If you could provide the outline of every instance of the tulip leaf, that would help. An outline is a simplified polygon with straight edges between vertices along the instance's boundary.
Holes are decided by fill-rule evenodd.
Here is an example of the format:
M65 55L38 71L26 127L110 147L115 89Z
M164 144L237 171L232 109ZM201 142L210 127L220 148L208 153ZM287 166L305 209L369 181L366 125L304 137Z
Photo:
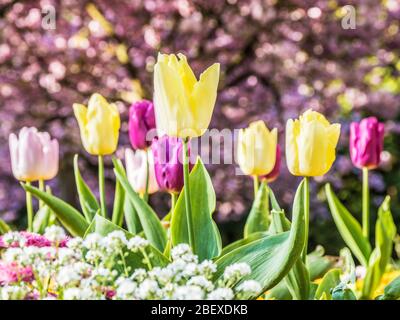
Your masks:
M126 225L129 232L134 234L138 234L143 231L142 225L141 225L139 217L136 211L129 198L125 196L124 205L124 213Z
M89 224L81 214L81 213L64 201L54 196L42 191L35 187L24 184L21 184L25 191L29 192L39 199L43 201L54 213L65 228L74 236L83 236Z
M317 246L315 250L307 255L307 269L309 270L310 280L311 281L313 281L319 278L322 278L328 270L332 268L334 264L334 260L330 259L326 256L324 256L324 248L321 246Z
M362 265L367 266L368 262L371 252L371 247L369 241L364 237L362 233L362 229L359 223L344 206L339 200L334 193L331 188L330 184L326 184L325 189L330 209L332 215L336 225L343 239L352 252Z
M269 189L265 180L261 184L259 189L257 193L250 212L247 219L244 229L244 237L248 237L251 233L258 232L267 231L270 223L269 202Z
M112 217L112 222L118 226L122 226L123 221L124 217L124 203L125 195L124 190L121 185L119 181L117 179L116 183L114 201Z
M87 221L90 223L100 207L98 202L96 198L88 186L83 179L80 172L78 162L78 157L77 153L74 157L74 168L75 180L79 199L82 211Z
M49 223L51 212L50 208L46 205L43 205L36 214L33 221L33 232L41 234L43 234Z
M236 286L246 280L252 279L258 281L262 287L261 293L275 286L289 272L300 256L305 242L305 224L303 196L304 190L304 179L297 189L293 207L293 222L290 231L283 232L275 235L269 235L239 247L216 259L217 269L215 280L221 280L224 276L224 271L226 267L235 263L245 262L251 267L251 274L244 277L234 286Z
M0 235L2 235L10 231L11 231L11 229L6 222L3 221L5 220L0 219Z
M367 271L362 290L362 298L371 298L374 292L378 286L382 277L391 258L393 246L393 241L396 234L396 229L390 209L390 197L387 196L378 210L378 216L375 227L375 247L371 255L367 269Z
M116 176L118 180L121 184L125 191L126 196L134 207L136 212L138 216L144 232L146 239L155 247L161 252L164 250L167 240L166 232L161 223L161 222L156 214L147 202L146 202L134 191L129 182L126 176L126 174L121 162L120 162L113 158L114 167L114 171Z
M279 204L272 189L270 187L269 190L269 196L272 208L274 210L280 212L278 211L283 211L279 205Z
M399 276L396 278L391 282L384 288L384 294L378 298L380 299L378 300L396 300L400 299L400 276Z
M219 231L211 217L215 209L216 201L215 195L210 176L199 157L189 176L190 193L192 210L191 211L194 228L194 234L195 248L194 253L198 256L200 261L218 256L221 250L221 241ZM182 243L189 243L185 199L185 189L180 194L173 212L171 222L171 235L172 245L176 245Z
M335 268L330 270L324 275L315 293L315 297L313 297L317 300L332 300L332 297L331 292L335 287L339 285L340 281L341 269L337 268Z
M247 237L236 241L230 244L223 248L220 255L222 256L240 247L270 235L270 233L268 232L256 232L251 234Z
M85 233L85 237L91 233L96 233L104 237L110 233L114 231L122 231L125 235L128 240L136 235L134 235L103 217L98 214L96 214L88 228ZM147 265L143 263L143 257L142 253L138 252L133 252L126 249L126 257L125 257L127 266L131 267L131 271L137 268L143 268L148 269ZM160 251L150 244L148 248L146 249L150 260L153 266L163 267L163 266L167 265L169 261Z
M284 279L289 292L293 299L300 300L306 300L309 296L310 282L308 270L300 257L294 265L290 271ZM278 234L290 230L291 223L285 216L283 211L278 212L274 210L272 211L273 219L274 230L276 234Z

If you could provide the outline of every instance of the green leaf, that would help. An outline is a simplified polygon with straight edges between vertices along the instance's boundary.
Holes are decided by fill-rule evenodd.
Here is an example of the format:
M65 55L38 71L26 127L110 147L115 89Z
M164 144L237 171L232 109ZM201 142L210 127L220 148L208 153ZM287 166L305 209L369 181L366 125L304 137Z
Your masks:
M257 232L251 234L246 238L241 239L234 242L230 244L223 248L221 252L221 256L225 255L231 251L245 245L257 240L258 240L267 236L271 234L268 232Z
M124 213L126 225L129 232L133 234L138 234L143 231L142 225L141 225L139 217L136 211L129 198L125 196L124 203Z
M384 293L380 298L380 300L396 300L400 299L400 276L399 276L396 278L391 282L384 288Z
M74 168L75 180L81 208L85 217L87 222L90 223L100 207L96 198L88 186L83 179L80 172L78 162L78 156L77 153L74 157Z
M49 220L50 218L51 212L50 208L46 205L44 205L36 214L33 221L33 232L41 234L43 234L45 230L49 224Z
M267 185L266 181L262 181L253 204L250 212L247 219L244 229L244 237L248 237L251 233L258 232L267 231L270 223L269 200L269 189Z
M104 237L110 233L114 231L122 231L125 235L128 240L135 236L124 229L118 226L107 219L103 217L98 214L96 214L92 222L86 231L85 237L90 233L96 233ZM153 266L163 267L167 265L169 261L160 251L149 244L148 251L149 258ZM143 268L148 269L147 265L143 263L143 255L139 252L135 253L127 250L126 253L128 253L125 259L128 266L129 266L133 269L139 268Z
M67 203L60 199L45 192L39 190L38 188L21 183L21 184L24 189L43 201L54 213L65 228L74 236L83 236L89 224L81 214L81 213Z
M369 241L364 237L362 233L362 229L359 223L343 205L336 196L333 192L330 184L326 184L325 189L330 209L332 215L336 225L343 239L347 245L362 265L367 266L369 258L371 254L371 247Z
M118 226L122 226L124 215L124 201L125 195L124 190L118 180L117 179L116 183L114 201L112 217L112 222Z
M326 273L318 287L315 294L315 299L318 300L322 299L326 300L330 300L332 299L331 290L337 286L340 282L341 269L337 268L333 269L332 269Z
M352 290L346 285L342 283L339 284L339 285L334 288L333 289L331 294L332 300L357 300L356 296Z
M121 163L114 159L113 158L114 170L115 174L118 180L121 184L125 191L125 194L135 208L136 212L138 216L144 232L146 239L155 247L161 252L164 250L167 240L166 232L161 223L158 217L149 204L142 199L133 189L130 184L126 176L125 171Z
M246 280L252 279L257 281L262 285L262 289L261 293L275 286L290 270L300 256L305 242L305 228L303 194L304 186L304 179L297 189L293 207L293 222L290 231L264 237L239 247L216 259L217 269L215 280L222 279L225 268L231 264L243 262L248 264L252 270L251 274L242 278L236 285L236 286Z
M284 281L293 299L300 300L306 300L309 296L310 282L308 270L300 257L287 275L284 279ZM283 211L278 212L273 209L273 217L274 231L278 234L289 230L291 225L290 221L286 218Z
M270 187L269 189L269 196L272 208L274 210L278 212L283 211L279 205L279 204L272 189Z
M3 221L5 220L0 219L0 235L2 235L10 231L11 231L11 229L6 222Z
M328 270L332 268L334 264L334 261L325 256L324 255L324 248L321 246L317 246L315 250L309 254L307 256L307 267L309 271L310 276L310 280L313 281L320 278L324 276Z
M375 227L375 247L371 255L367 269L367 273L363 283L362 296L364 298L371 298L374 292L378 286L382 277L391 258L393 246L393 241L396 234L396 229L390 209L390 197L387 196L378 210L378 218Z
M215 195L210 176L199 157L189 176L192 210L191 211L194 228L195 254L198 255L200 261L207 259L211 259L219 255L221 248L221 241L219 231L211 217L215 209L216 201ZM176 245L182 243L189 243L189 238L188 233L185 200L185 192L183 189L180 194L173 212L171 222L171 235L172 245Z

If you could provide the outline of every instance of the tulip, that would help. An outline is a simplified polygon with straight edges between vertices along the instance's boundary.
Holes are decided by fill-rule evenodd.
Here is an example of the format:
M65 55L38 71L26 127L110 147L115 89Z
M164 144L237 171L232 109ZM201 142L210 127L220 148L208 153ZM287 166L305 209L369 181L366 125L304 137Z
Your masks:
M306 262L308 243L309 215L309 177L316 176L321 176L328 172L332 165L335 159L335 150L340 134L340 124L334 124L331 125L323 115L309 109L297 120L288 119L286 126L286 157L288 169L293 175L300 176L304 176L304 201L305 223L306 227L305 234L305 243L302 254L303 262Z
M184 138L201 136L208 129L216 99L220 68L218 63L215 63L200 75L200 79L197 80L187 61L186 57L182 54L174 55L159 54L157 63L154 68L154 101L157 129L160 135L166 134L170 136Z
M84 105L75 103L73 106L74 112L79 124L82 142L84 147L88 153L98 156L99 178L99 188L101 208L101 213L104 217L107 215L106 208L105 194L104 177L104 167L103 156L114 153L117 147L119 134L120 122L120 117L116 104L109 104L104 97L97 93L95 93L90 97L87 109Z
M159 190L156 178L154 167L154 159L151 150L138 150L134 151L131 149L125 149L125 158L127 174L128 179L133 189L138 193L142 195L154 193ZM149 174L147 179L147 166L149 163Z
M194 240L194 230L190 196L189 177L188 142L188 138L201 136L207 129L210 123L212 114L216 99L219 79L220 66L217 62L211 66L201 74L199 80L197 80L184 55L178 53L178 57L173 54L169 55L159 54L157 62L154 68L154 102L157 130L160 135L166 134L170 136L183 138L183 163L186 213L187 218L189 243L194 253L196 250Z
M340 124L330 124L323 115L310 109L305 112L298 120L288 119L286 127L286 158L289 171L294 175L299 176L321 176L328 172L332 165L335 159L335 150L340 134Z
M9 138L9 142L11 158L12 172L16 179L29 182L41 180L49 180L55 177L58 173L59 151L59 145L56 139L52 140L50 136L47 132L40 132L35 128L30 128L25 127L20 130L19 137L12 133Z
M260 120L250 124L248 128L239 130L238 143L238 148L237 159L241 169L245 174L255 176L267 175L273 170L276 160L277 136L277 129L275 128L271 131L269 131L264 122Z
M359 168L363 168L374 169L380 164L380 156L383 149L384 125L383 123L379 123L375 117L370 117L362 120L360 123L352 122L350 128L350 153L351 159L354 165Z
M135 103L130 107L129 112L129 135L131 144L134 149L146 149L150 144L151 140L147 136L149 131L156 128L155 122L155 118L154 109L153 103L147 100L143 100Z
M154 156L155 172L156 177L159 187L171 193L179 193L184 184L182 157L183 147L182 141L178 138L172 137L165 135L160 138L154 138L151 147Z
M352 122L350 128L350 154L353 164L357 167L362 169L363 173L363 185L362 189L363 193L362 200L362 224L363 234L365 238L369 239L370 218L368 170L376 168L380 162L380 156L383 149L384 128L384 124L379 122L375 117L370 117L362 120L360 123Z
M59 153L59 145L57 140L51 138L47 132L40 132L34 127L29 128L25 127L20 130L18 138L15 134L11 134L9 138L9 144L10 150L12 171L15 178L21 181L25 181L29 186L32 181L39 181L39 186L42 191L44 190L44 180L49 180L55 177L58 171ZM33 223L33 211L31 194L27 191L26 196L28 223L28 231L32 231ZM40 207L44 204L40 201Z
M120 122L120 117L116 104L109 104L104 97L96 93L90 97L87 109L84 105L75 103L73 106L74 113L78 121L83 145L87 152L93 155L108 155L114 153L117 147L119 134Z
M266 175L261 176L260 179L262 180L266 180L268 183L271 182L275 181L278 177L280 173L281 157L281 149L279 145L277 145L276 150L276 159L274 167L270 173Z

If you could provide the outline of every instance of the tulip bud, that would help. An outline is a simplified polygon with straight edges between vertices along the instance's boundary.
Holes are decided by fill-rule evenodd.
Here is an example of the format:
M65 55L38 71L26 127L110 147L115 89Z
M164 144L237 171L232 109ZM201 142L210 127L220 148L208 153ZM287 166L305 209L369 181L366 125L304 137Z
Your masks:
M330 124L323 115L310 109L305 112L300 118L295 120L289 119L286 126L286 157L288 169L293 175L300 176L321 176L328 172L332 165L336 157L335 150L340 134L340 124Z
M260 120L250 124L248 128L239 130L238 143L237 160L241 169L245 174L259 176L268 174L273 170L276 160L277 134L277 130L276 128L271 131L269 131L264 122Z
M352 122L350 126L350 153L351 159L354 165L359 168L375 169L380 163L380 158L383 148L384 128L384 124L379 122L375 117L370 117L362 120L360 123Z
M276 150L276 159L274 167L270 173L266 175L260 176L260 179L263 180L265 179L267 182L271 182L275 181L278 177L280 173L281 157L281 149L279 145L277 145Z
M114 153L117 147L119 134L120 122L120 117L116 104L109 104L104 97L97 93L95 93L90 97L87 109L83 104L73 104L74 113L78 121L82 141L83 145L87 152L93 155L106 155Z
M139 149L135 151L131 149L125 149L125 160L126 164L127 176L128 180L135 191L140 194L144 194L146 190L147 166L147 161L149 161L149 171L148 190L148 194L154 193L158 190L158 186L155 175L154 166L154 159L151 150L143 150Z
M215 63L202 73L199 80L197 80L187 61L186 57L182 54L174 55L159 54L157 62L154 68L154 104L157 128L159 135L166 134L170 136L184 138L201 136L208 128L210 122L216 99L219 79L219 64Z
M14 177L21 181L26 181L49 180L55 177L58 173L59 151L59 146L57 140L51 138L47 132L40 132L34 127L29 128L25 127L20 130L18 138L15 134L10 134L9 141L12 170Z
M147 100L143 100L135 103L130 107L129 112L129 135L131 144L134 149L145 149L151 144L151 139L147 140L148 132L156 127L155 122L155 117L153 103Z
M153 153L155 165L155 172L157 181L160 188L170 192L179 193L184 185L183 168L182 158L183 156L183 145L181 139L165 135L160 138L154 138L151 147Z

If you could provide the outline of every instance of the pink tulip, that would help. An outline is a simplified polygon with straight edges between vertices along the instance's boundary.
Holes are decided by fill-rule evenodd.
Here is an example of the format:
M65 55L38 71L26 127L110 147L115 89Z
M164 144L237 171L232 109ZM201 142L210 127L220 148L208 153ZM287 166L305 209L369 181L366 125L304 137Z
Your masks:
M351 159L354 165L359 168L363 168L374 169L380 164L380 156L383 149L384 128L384 124L379 122L375 117L364 118L360 123L355 122L351 123L350 130L350 153Z
M131 144L134 149L146 149L151 143L151 139L147 136L150 130L156 129L155 118L154 107L152 102L147 100L142 100L132 104L129 110L129 135Z
M59 152L59 146L57 140L51 138L47 132L39 132L36 128L32 127L29 128L25 127L21 129L18 137L14 134L10 134L9 141L12 170L15 178L21 181L27 181L48 180L54 178L58 172Z
M276 150L276 157L275 164L271 172L268 174L260 177L260 179L265 179L268 181L266 182L271 182L275 181L278 177L280 173L281 159L281 149L279 145L277 145Z

